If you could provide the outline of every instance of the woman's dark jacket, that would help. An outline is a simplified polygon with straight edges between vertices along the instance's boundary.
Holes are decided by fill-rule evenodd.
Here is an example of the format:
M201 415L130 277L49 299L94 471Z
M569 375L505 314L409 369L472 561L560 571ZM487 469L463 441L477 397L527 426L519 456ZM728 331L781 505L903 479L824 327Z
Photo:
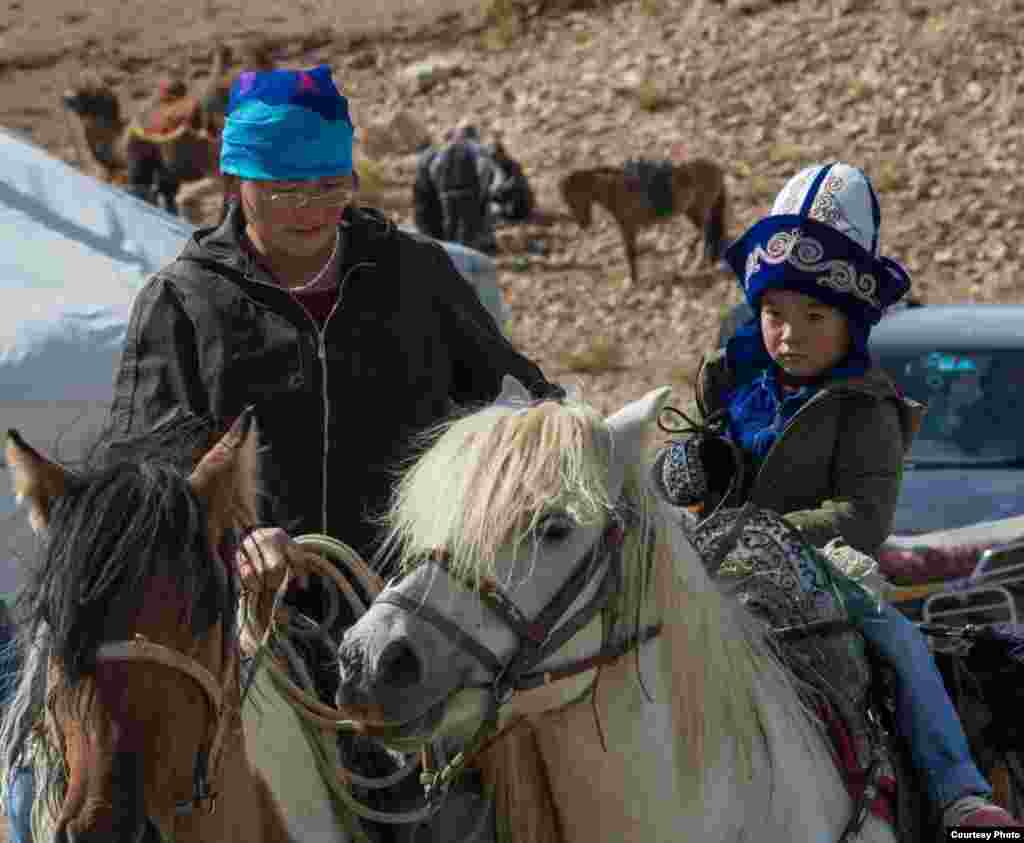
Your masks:
M242 220L236 205L219 227L197 230L178 259L152 277L135 299L116 382L112 414L115 435L142 433L171 413L187 410L209 418L222 430L249 404L255 405L260 433L260 483L267 495L260 517L293 533L324 532L344 541L368 558L379 532L365 518L386 506L399 460L409 455L410 437L452 413L453 407L489 402L498 395L503 374L513 374L538 396L561 393L561 388L547 382L538 367L511 346L438 242L400 231L375 210L350 208L344 216L345 247L338 301L321 334L314 320L288 291L275 283L240 243Z

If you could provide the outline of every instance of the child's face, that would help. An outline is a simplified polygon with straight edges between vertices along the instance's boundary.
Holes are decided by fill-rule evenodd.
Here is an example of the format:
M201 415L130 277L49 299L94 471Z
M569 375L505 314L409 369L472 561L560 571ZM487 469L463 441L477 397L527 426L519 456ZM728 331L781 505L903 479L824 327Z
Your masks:
M788 374L798 377L814 377L830 369L846 355L850 345L850 338L846 318L840 311L813 298L791 290L769 289L762 295L761 318L762 332L766 348L773 360Z

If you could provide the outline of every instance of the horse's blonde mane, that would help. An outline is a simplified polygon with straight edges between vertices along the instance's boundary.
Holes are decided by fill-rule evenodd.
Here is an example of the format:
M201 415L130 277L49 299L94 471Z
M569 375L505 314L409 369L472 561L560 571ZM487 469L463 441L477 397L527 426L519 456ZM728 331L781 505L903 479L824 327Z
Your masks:
M699 801L709 783L706 778L727 750L734 754L733 771L740 782L750 782L755 773L757 747L763 747L773 777L775 768L802 762L812 764L811 777L821 783L837 773L823 739L824 728L816 713L807 708L765 627L737 599L727 596L708 574L675 509L657 497L655 519L661 522L655 543L654 592L663 622L662 668L671 681L674 720L679 728L677 749L682 777L694 789L686 794Z
M441 426L430 439L432 445L399 480L386 521L389 529L385 547L396 551L401 568L410 569L439 547L447 551L451 573L469 583L494 575L494 562L499 550L522 543L544 513L565 510L580 524L602 523L615 509L627 517L622 588L610 615L614 639L632 633L637 623L662 622L661 667L672 691L673 718L678 728L676 754L685 796L699 801L709 783L706 777L720 762L733 764L736 775L747 781L754 773L756 747L772 740L764 706L776 698L794 701L780 716L791 724L786 734L811 737L812 721L800 705L792 685L763 630L742 606L720 593L683 529L678 512L656 496L646 476L646 461L626 465L622 498L611 501L608 486L613 441L607 424L593 408L577 401L545 402L524 410L495 405Z
M443 425L433 434L432 445L398 482L386 520L388 532L385 548L397 551L397 561L403 570L414 566L433 550L442 548L448 553L451 573L473 583L495 574L494 561L500 548L521 543L543 515L555 511L565 511L581 525L601 522L614 507L607 494L609 436L600 415L585 404L567 400L564 404L545 402L525 410L495 405Z

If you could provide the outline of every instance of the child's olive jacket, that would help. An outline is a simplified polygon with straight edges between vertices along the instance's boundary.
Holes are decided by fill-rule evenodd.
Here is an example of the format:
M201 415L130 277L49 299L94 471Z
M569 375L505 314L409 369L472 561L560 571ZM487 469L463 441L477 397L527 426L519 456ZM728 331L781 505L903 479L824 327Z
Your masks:
M792 417L756 472L744 485L749 501L783 515L816 546L822 546L835 537L842 537L849 545L874 557L891 530L902 476L903 460L923 417L924 406L901 395L887 375L874 366L861 377L831 381ZM696 395L700 415L705 418L726 406L727 397L736 384L723 349L706 357L698 373Z

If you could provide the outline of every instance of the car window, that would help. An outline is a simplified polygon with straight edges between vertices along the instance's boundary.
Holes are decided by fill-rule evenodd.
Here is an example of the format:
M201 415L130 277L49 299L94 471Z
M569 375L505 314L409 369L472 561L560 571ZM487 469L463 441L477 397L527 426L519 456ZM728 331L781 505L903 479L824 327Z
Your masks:
M909 459L917 463L1024 463L1024 350L968 350L964 351L935 351L913 355L881 355L878 362L890 375L905 394L928 406L922 426L912 446Z

